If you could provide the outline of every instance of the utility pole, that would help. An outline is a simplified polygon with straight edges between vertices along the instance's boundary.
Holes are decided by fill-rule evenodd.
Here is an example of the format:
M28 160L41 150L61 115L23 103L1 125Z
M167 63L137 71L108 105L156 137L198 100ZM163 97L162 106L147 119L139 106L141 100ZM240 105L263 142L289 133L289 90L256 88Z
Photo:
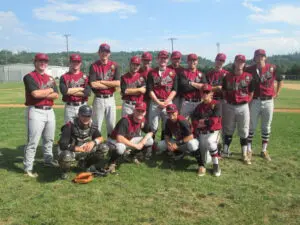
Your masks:
M72 36L69 34L64 34L64 35L66 39L66 45L67 55L69 59L69 51L68 40L69 36Z
M171 41L172 51L173 53L173 41L176 40L177 40L177 38L171 37L172 38L167 39Z
M220 43L218 42L216 43L217 49L217 53L220 53Z

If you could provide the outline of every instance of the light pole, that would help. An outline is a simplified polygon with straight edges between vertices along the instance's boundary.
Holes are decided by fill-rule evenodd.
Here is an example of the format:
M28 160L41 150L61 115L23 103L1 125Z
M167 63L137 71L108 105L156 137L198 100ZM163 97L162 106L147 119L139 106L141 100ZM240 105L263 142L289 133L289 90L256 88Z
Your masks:
M216 43L217 49L217 54L220 53L220 43L218 42Z
M64 35L66 39L66 43L67 55L69 59L69 51L68 40L69 36L72 36L69 34L64 34Z
M177 40L177 38L171 37L172 38L167 39L171 41L172 53L173 51L173 44L174 40Z

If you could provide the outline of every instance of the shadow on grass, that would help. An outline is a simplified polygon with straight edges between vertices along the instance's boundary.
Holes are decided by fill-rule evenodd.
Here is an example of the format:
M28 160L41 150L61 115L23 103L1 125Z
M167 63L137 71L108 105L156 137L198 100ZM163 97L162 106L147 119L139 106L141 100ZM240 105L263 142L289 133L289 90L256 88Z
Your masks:
M15 148L4 148L0 149L0 168L7 170L7 171L22 174L24 173L23 167L24 151L24 145L22 145ZM54 168L44 167L43 160L43 156L41 147L38 147L35 158L34 167L34 171L35 171L40 175L37 179L37 181L42 183L53 182L59 179L60 179L60 172L59 168ZM53 149L56 149L56 146L54 145Z

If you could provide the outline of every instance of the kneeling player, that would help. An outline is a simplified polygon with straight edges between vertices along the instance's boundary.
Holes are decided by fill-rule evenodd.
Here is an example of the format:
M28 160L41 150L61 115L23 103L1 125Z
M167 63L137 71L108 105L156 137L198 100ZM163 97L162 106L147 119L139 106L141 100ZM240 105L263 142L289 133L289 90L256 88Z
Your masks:
M109 144L114 144L115 148L112 152L109 169L111 173L115 172L116 160L125 153L133 157L134 163L139 164L136 154L144 150L146 154L145 158L150 157L152 150L152 146L154 141L153 138L153 132L148 132L145 126L145 116L147 107L144 102L140 102L135 105L135 108L133 113L125 116L120 119L113 131L111 136L108 140ZM142 129L146 134L143 138L142 134Z
M198 149L199 143L197 139L194 139L190 123L186 120L184 116L180 115L177 108L175 104L171 104L166 107L168 118L165 127L165 132L164 139L158 143L157 150L161 153L168 150L168 153L171 157L172 162L181 158L186 154L193 153L198 161L200 159L200 155Z
M71 121L67 123L61 128L62 132L61 137L59 141L59 164L62 171L62 179L66 179L72 163L77 160L78 162L78 167L84 169L88 169L92 167L90 166L95 166L104 159L109 149L107 145L102 143L103 141L101 134L96 126L92 125L91 117L92 115L92 109L89 105L84 105L79 108L78 117L75 117L74 121Z
M222 127L221 122L221 116L220 105L219 101L213 99L212 85L205 85L203 88L202 102L197 106L192 116L192 121L193 129L195 137L199 140L199 147L201 154L201 158L200 167L198 171L198 175L201 176L205 175L206 172L204 159L208 150L212 158L213 164L213 173L216 177L221 175L221 171L219 167L218 158L219 157L218 153L218 149L217 147L219 135L219 131Z

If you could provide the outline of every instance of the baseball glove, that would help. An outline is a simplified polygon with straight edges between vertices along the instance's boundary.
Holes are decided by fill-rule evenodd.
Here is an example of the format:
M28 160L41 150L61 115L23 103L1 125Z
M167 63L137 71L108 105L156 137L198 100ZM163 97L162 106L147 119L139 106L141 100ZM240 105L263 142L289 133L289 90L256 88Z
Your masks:
M84 184L91 182L93 179L93 174L90 172L83 172L79 173L72 181L75 183Z

